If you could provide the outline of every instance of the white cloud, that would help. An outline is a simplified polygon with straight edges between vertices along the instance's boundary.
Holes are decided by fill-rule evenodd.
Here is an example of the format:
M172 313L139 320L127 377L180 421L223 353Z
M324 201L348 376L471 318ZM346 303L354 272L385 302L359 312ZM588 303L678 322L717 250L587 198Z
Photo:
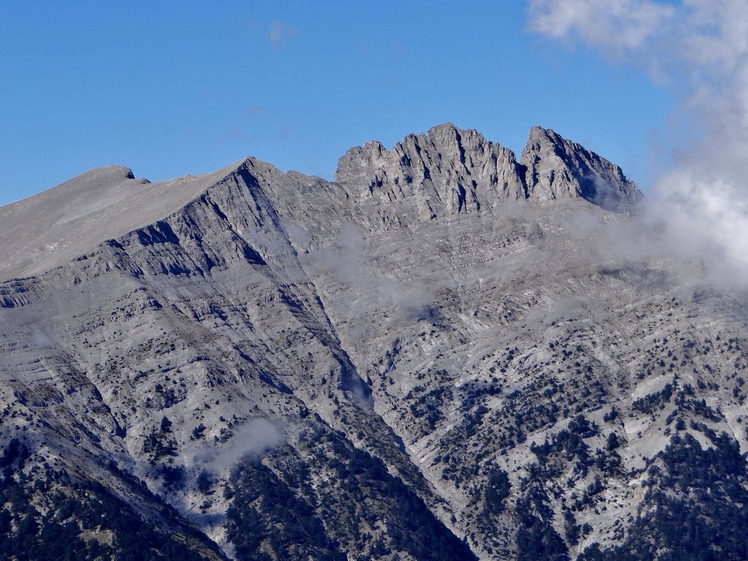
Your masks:
M241 460L247 456L254 457L260 456L284 442L284 436L277 426L263 418L255 418L236 426L232 429L233 435L225 445L217 447L207 443L199 443L185 453L190 465L199 465L217 471L230 470Z
M268 38L270 41L271 45L274 50L279 51L283 49L288 39L298 36L298 30L294 26L275 21L271 24L268 33Z
M676 125L670 132L682 139L674 154L675 167L658 178L650 195L655 217L667 233L671 244L692 250L718 274L737 280L748 278L748 126L748 0L683 0L677 3L648 0L528 0L529 29L553 40L583 43L605 54L623 58L645 70L671 88L679 101L672 118Z
M528 0L528 29L552 39L570 42L580 42L605 53L629 57L630 61L644 64L646 68L664 72L671 80L684 81L694 90L702 86L726 86L730 76L739 73L746 63L745 57L748 52L748 0L683 0L678 3L648 0Z
M630 51L638 48L646 42L662 28L663 24L673 17L673 7L645 0L610 0L603 2L599 0L530 0L528 4L528 13L530 17L529 29L556 39L571 39L578 38L593 46L617 50L621 49Z

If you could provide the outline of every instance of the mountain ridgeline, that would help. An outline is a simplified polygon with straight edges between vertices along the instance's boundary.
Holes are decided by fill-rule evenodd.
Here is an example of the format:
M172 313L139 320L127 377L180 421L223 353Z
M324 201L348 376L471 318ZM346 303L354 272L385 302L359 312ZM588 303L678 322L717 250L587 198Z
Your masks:
M0 549L6 559L210 559L449 560L745 559L748 543L739 530L747 522L747 391L746 294L713 283L699 262L678 260L657 243L659 234L639 218L643 195L615 164L549 130L534 127L520 157L476 133L446 124L404 139L388 151L377 141L352 149L341 158L334 181L287 172L251 158L210 174L151 184L119 166L95 169L34 197L0 208Z
M531 129L528 142L518 163L512 151L486 140L474 130L462 131L450 125L442 125L418 136L410 135L388 152L379 142L371 142L361 147L351 149L340 161L334 180L354 191L364 188L379 213L384 213L387 203L395 205L391 220L401 224L405 218L429 219L495 207L510 201L532 200L539 201L574 198L583 198L606 209L622 212L631 211L642 197L635 185L625 177L619 167L548 130L536 126ZM369 206L366 197L361 204Z

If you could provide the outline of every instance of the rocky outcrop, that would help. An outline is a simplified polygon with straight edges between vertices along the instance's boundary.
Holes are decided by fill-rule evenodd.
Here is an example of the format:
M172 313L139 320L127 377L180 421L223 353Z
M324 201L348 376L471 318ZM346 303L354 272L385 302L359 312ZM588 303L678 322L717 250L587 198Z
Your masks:
M438 217L491 209L509 202L530 200L543 201L570 198L583 198L608 210L630 213L642 196L635 185L625 177L618 166L549 130L538 127L531 129L527 144L518 163L512 151L486 139L474 130L462 130L449 123L432 128L425 134L409 135L388 152L381 143L374 141L348 151L340 160L334 180L346 187L363 207L386 213L389 222L433 219Z
M0 208L0 280L38 274L93 250L102 241L119 237L175 213L218 183L235 180L264 185L255 189L265 203L256 205L258 212L271 207L270 215L255 218L264 224L269 218L283 230L276 213L292 216L297 224L286 233L295 249L308 249L309 243L318 245L338 230L341 222L352 221L374 230L388 229L448 216L493 211L513 202L582 198L611 211L632 212L642 195L617 166L549 130L534 127L518 164L512 151L488 140L474 130L462 130L445 123L419 135L409 135L389 151L376 141L349 150L339 161L334 183L296 173L283 174L271 165L250 158L210 174L183 177L157 183L135 178L131 170L117 165L94 169L40 194ZM44 222L29 223L29 216L45 216ZM308 225L314 236L303 230Z
M363 205L399 205L420 219L431 219L441 216L472 212L507 201L514 201L526 198L521 172L512 152L498 144L489 142L475 130L459 130L450 123L431 128L427 134L409 135L389 152L377 141L350 150L340 160L335 176L336 181L359 193Z
M630 213L643 196L634 183L625 177L620 167L577 144L564 139L553 131L534 126L530 132L528 142L521 155L520 162L525 170L525 183L527 187L528 197L536 198L540 200L550 200L581 197L605 209L619 212Z

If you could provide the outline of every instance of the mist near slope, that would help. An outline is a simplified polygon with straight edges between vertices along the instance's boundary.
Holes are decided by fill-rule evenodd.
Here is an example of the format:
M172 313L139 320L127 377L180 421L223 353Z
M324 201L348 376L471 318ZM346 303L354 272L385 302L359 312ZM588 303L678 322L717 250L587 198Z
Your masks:
M670 156L675 164L659 174L649 195L642 218L652 233L653 240L673 255L686 259L700 259L713 280L727 283L741 289L748 288L748 121L748 0L683 0L679 2L659 2L651 0L612 0L604 3L593 0L527 0L528 29L556 41L584 44L615 60L637 65L656 83L673 91L678 101L667 130L660 133L678 138Z
M169 463L169 469L180 473L179 480L186 473L192 473L193 478L205 473L212 481L217 476L228 477L231 472L241 461L258 459L286 442L286 436L278 425L262 417L257 417L233 426L231 430L231 437L224 443L207 440L199 440L186 444L175 461ZM163 474L163 469L154 470L154 464L140 463L127 456L121 456L116 459L139 477L153 476L157 473Z
M184 452L189 466L199 466L212 471L220 472L231 470L239 461L248 456L253 457L260 456L284 442L284 435L276 425L264 418L255 418L232 428L233 435L225 446L219 447L206 443L199 443Z
M321 251L318 260L321 267L339 283L347 287L355 293L355 298L347 312L353 318L359 318L368 309L387 308L398 321L408 322L432 316L439 313L434 297L424 286L410 286L398 280L385 276L372 265L375 258L361 229L353 223L344 223L330 246ZM346 336L359 339L367 335L367 327L362 325L351 331Z

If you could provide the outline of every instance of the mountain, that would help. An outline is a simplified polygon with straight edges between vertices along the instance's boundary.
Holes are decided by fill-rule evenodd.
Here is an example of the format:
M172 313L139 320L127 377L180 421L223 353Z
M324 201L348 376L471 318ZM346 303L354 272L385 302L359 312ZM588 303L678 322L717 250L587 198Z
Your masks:
M616 165L551 131L533 127L520 158L477 133L445 124L386 149L373 141L342 156L333 182L278 169L251 158L211 174L152 184L117 166L92 170L44 193L0 208L0 505L0 548L7 559L44 559L61 550L71 558L210 559L560 559L745 558L748 544L739 530L747 519L746 431L744 425L746 294L713 282L698 260L684 261L669 254L639 215L643 196Z

